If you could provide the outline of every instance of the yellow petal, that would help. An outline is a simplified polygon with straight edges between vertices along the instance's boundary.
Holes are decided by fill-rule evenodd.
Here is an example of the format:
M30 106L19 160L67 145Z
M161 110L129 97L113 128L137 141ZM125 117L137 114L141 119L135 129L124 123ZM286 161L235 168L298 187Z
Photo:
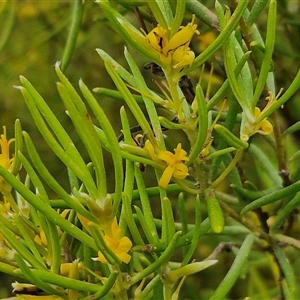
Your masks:
M195 33L199 34L199 32L200 31L196 30L197 26L197 24L193 24L194 22L195 17L193 16L192 22L188 24L188 25L184 27L173 36L170 40L166 47L163 48L163 53L166 55L169 51L174 50L179 47L184 45L188 45L190 42L192 38Z
M169 151L161 151L158 155L158 159L165 161L167 164L171 164L174 159L174 154Z
M164 170L164 171L160 179L159 180L158 184L162 187L164 188L168 188L167 187L172 177L175 170L173 167L169 166Z
M191 65L194 60L195 56L194 52L190 50L187 50L185 46L184 46L176 49L173 55L174 68L181 68L188 65Z
M182 179L186 178L186 177L188 174L188 167L182 163L180 163L175 166L175 170L173 174L173 177L177 179Z
M163 47L167 44L166 31L166 30L159 25L153 29L147 36L147 38L151 46L156 50L160 52L162 51Z

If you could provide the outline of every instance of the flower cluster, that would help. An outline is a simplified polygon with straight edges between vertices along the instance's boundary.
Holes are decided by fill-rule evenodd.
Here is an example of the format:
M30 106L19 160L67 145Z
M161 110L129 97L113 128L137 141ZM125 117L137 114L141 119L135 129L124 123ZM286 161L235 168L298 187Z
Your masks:
M189 45L194 33L200 34L198 30L196 30L197 26L194 22L195 16L193 16L192 22L186 26L180 28L180 30L169 39L168 36L168 31L159 25L152 30L147 36L148 41L153 48L160 53L160 59L163 64L168 65L172 65L175 69L182 68L192 63L195 57L194 52L190 50Z
M175 154L169 151L161 151L158 153L156 153L152 144L147 140L145 144L144 148L150 155L151 159L160 163L165 166L163 173L158 183L161 187L166 188L172 177L182 180L188 175L188 168L183 162L189 160L187 156L187 151L183 150L180 142L174 150Z

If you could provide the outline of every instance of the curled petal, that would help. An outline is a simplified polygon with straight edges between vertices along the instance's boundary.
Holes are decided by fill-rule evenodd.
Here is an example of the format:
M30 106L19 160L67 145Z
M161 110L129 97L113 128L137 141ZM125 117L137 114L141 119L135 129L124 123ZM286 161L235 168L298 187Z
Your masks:
M256 132L261 134L264 135L268 135L273 133L273 127L271 123L267 120L266 119L262 121L258 124L260 128L259 130L256 130Z
M182 163L180 163L176 165L175 168L173 175L174 178L178 179L182 179L186 178L186 177L188 174L188 167Z

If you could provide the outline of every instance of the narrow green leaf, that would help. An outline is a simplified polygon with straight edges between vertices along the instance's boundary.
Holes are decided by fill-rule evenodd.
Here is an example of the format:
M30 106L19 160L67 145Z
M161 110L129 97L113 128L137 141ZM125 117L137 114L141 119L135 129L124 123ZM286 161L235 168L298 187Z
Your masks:
M57 274L59 271L61 264L62 259L61 254L61 247L60 240L58 234L57 226L48 220L47 221L47 226L49 231L49 235L50 239L48 243L49 243L49 249L51 246L51 251L52 255L51 260L52 258L51 271Z
M206 106L206 102L203 91L200 85L197 85L196 90L196 98L198 110L198 128L196 140L194 144L192 146L192 150L189 156L189 160L186 165L188 165L192 164L196 158L197 158L201 151L207 136L208 126L208 111Z
M247 15L246 21L250 27L261 15L262 10L264 9L266 5L269 1L270 0L262 0L258 1L255 1L248 16Z
M288 203L281 207L274 219L272 223L271 229L274 230L276 230L280 229L280 228L284 222L293 211L297 208L300 203L300 193L298 192Z
M217 52L218 50L228 38L234 29L237 27L238 23L249 3L249 0L242 0L244 1L240 1L232 16L229 21L227 25L221 32L214 42L199 55L197 56L192 65L188 68L186 68L182 74L183 75L189 74L192 71L197 68L205 62Z
M173 254L175 250L176 243L181 233L180 231L179 231L175 233L175 234L165 250L155 261L146 268L132 277L130 282L130 286L138 282L159 268L163 263L167 263Z
M94 216L83 207L80 202L66 192L59 184L50 173L49 171L43 163L35 148L31 139L29 135L25 132L23 132L24 137L27 149L31 159L32 163L41 176L47 183L68 205L87 218L94 221Z
M227 128L219 124L216 124L214 127L215 130L226 140L228 144L236 148L237 149L242 148L246 149L249 146L247 142L243 141L230 132Z
M175 233L175 222L174 220L172 208L170 200L166 197L161 198L162 216L162 226L161 241L164 243L168 244L171 240L173 237Z
M152 13L154 16L157 22L161 26L166 29L171 27L172 24L171 9L168 3L167 4L165 0L156 1L158 0L146 0L146 1L150 8Z
M5 18L5 22L3 22L1 23L5 25L2 25L0 37L0 53L2 50L5 46L12 32L13 26L15 21L16 11L16 5L17 3L13 1L7 2L7 10ZM3 19L3 14L2 17Z
M105 113L102 108L82 80L80 80L79 85L83 95L91 108L107 138L107 140L110 146L110 150L113 158L115 178L115 186L114 207L116 212L119 205L121 199L121 195L123 187L123 170L122 159L120 150L116 136L113 128ZM104 168L104 164L102 167Z
M235 71L237 64L237 60L231 50L236 46L235 38L236 40L235 35L232 33L223 46L224 54L224 62L226 73L228 77L230 87L235 97L244 111L242 112L246 115L247 119L254 122L254 109L251 107L246 95L246 91L244 89L244 84L240 75L236 75ZM241 85L242 82L242 87Z
M49 271L46 271L31 269L31 274L39 278L44 282L55 285L60 286L66 289L72 289L80 291L87 292L96 293L103 289L103 286L98 283L94 284L87 282L70 278L53 273ZM109 278L111 278L111 275L114 279L115 278L116 274L116 272L112 272L112 273ZM21 273L17 270L14 272L19 275Z
M24 275L29 281L37 286L42 290L50 294L56 295L63 296L63 293L60 291L52 287L51 285L44 281L39 277L34 274L31 269L27 266L25 262L19 254L16 254L15 257L16 261L18 265L22 271Z
M254 210L258 208L271 203L275 203L276 201L280 200L285 197L291 196L295 194L300 191L300 181L297 181L289 186L264 196L256 200L245 206L242 210L240 214L242 215L249 211Z
M149 228L144 215L142 211L138 206L134 206L138 219L145 235L147 238L148 242L156 247L160 244L157 232L155 227L155 229L151 228L153 227ZM151 223L153 223L153 218L152 221Z
M96 49L96 51L102 59L103 61L107 61L110 62L113 67L121 77L122 78L129 84L133 86L134 86L135 82L135 80L134 76L127 71L127 70L111 57L111 56L101 49ZM124 100L123 97L122 93L119 91L114 91L114 93L118 93L120 94L122 99ZM136 98L136 96L138 95L134 95L135 100Z
M156 145L156 140L154 136L153 132L147 120L146 119L144 114L138 105L135 101L132 95L129 91L124 82L123 82L118 74L113 67L110 62L106 61L105 64L107 70L118 89L123 95L125 100L131 111L135 117L138 123L141 127L144 132L147 132L148 137L152 144Z
M93 91L101 96L103 95L104 96L118 100L123 101L124 101L123 95L118 91L106 88L100 87L98 88L94 88ZM144 103L143 99L141 95L136 95L134 94L133 96L135 100L138 104L143 105ZM123 78L122 74L119 73L121 77L125 80L127 79ZM129 84L133 85L132 83Z
M229 81L227 78L222 85L218 90L207 103L207 110L210 111L219 101L224 100L225 96L226 96L227 90L229 87ZM236 66L234 72L235 75L239 74L239 73L242 69L244 65L247 61L251 53L252 52L248 51L241 57Z
M83 232L78 228L70 223L70 222L66 220L55 211L48 206L35 195L23 184L7 170L4 167L0 166L0 174L5 180L9 182L12 187L30 204L34 207L39 211L45 215L63 230L67 232L74 237L79 240L83 243L85 243L94 249L97 249L95 244L92 238Z
M127 43L132 47L136 49L147 57L152 61L158 64L160 64L159 54L150 44L145 36L138 30L125 18L114 9L113 9L108 0L97 0L96 2L100 5L109 21L111 26L115 29L118 34L122 36ZM164 22L162 16L158 21L162 27L168 28ZM153 1L148 1L152 4L157 6L157 3Z
M223 280L222 281L213 294L210 298L210 300L215 300L224 299L226 295L230 290L236 281L241 275L247 262L247 259L249 254L251 250L252 245L254 241L254 236L251 232L245 239L241 247L238 252L236 257L230 269Z
M126 196L125 191L122 196L123 201L122 202L123 207L124 211L124 217L125 219L131 235L133 239L135 245L143 245L145 244L142 238L138 228L133 217L133 213L132 212L129 198Z
M69 33L67 41L62 58L62 63L61 68L64 72L67 67L70 61L75 48L77 38L79 34L84 10L84 4L85 3L80 0L75 0L73 4L72 17L72 19Z
M274 49L275 41L276 30L277 0L271 0L270 2L268 14L267 29L265 47L265 53L260 70L259 76L256 85L251 106L255 107L257 102L260 97L265 85L272 61L272 57Z
M24 224L23 220L18 215L14 215L13 218L14 221L22 236L24 240L26 245L32 253L36 260L44 267L46 267L43 259L34 242L33 233L29 228L27 228L26 224Z
M20 89L28 107L29 108L37 126L46 141L57 156L82 180L93 195L97 195L97 189L91 176L81 156L68 135L53 113L43 99L33 87L28 80L21 76L21 81L25 88L20 87ZM48 124L52 129L61 144L59 144L46 124L43 118L44 117Z
M209 10L206 6L201 3L197 1L191 0L186 0L186 8L191 12L196 15L196 17L207 25L217 30L218 31L220 31L220 28L218 20L215 14ZM176 3L180 2L182 1L176 1L178 2Z
M183 260L181 264L181 267L187 265L194 254L198 245L198 243L201 233L201 214L200 199L198 194L195 200L195 228L194 233L192 238L191 243L189 247L187 252L186 252Z
M170 36L173 36L177 31L178 33L179 28L182 23L183 18L185 13L186 0L182 0L180 1L176 1L176 8L175 17L172 24L170 34Z
M142 92L142 97L144 101L149 117L152 128L157 142L161 150L165 150L164 138L162 133L161 126L159 121L158 116L153 100L147 96L143 93ZM127 50L127 48L126 47L124 53L127 61L131 69L132 73L135 78L136 83L135 86L140 90L147 93L147 94L151 94L150 93L143 76L140 71L139 68L133 58Z
M2 219L0 219L0 225L1 223L0 230L1 233L5 239L16 252L26 260L29 264L35 268L40 269L46 269L46 267L44 263L39 260L39 258L36 258L35 255L30 252L25 246L19 238L18 238L10 232L8 228L6 228L4 223L1 222Z
M296 299L297 297L295 292L296 292L297 283L293 268L291 264L288 260L282 249L278 246L280 245L275 244L273 247L274 253L279 264L281 272L282 272L283 276L283 278L286 282L288 287L289 293L289 299Z
M260 122L267 117L284 105L299 89L300 85L300 69L299 69L293 81L285 92L276 102L271 105L269 109L268 109L260 115L256 122L258 123Z
M255 143L251 143L249 149L250 154L252 155L256 162L260 164L260 168L265 171L267 175L270 182L270 186L277 186L277 187L282 185L282 179L278 171L277 166L274 165L270 159L270 153L268 153L259 148Z

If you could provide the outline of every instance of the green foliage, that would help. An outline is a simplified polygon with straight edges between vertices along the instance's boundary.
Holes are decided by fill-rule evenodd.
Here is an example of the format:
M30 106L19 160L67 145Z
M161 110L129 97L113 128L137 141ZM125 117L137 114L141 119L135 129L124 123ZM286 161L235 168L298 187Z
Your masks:
M296 99L300 83L300 70L294 70L287 83L281 74L289 60L299 55L291 40L282 64L278 58L278 44L286 38L276 33L283 29L278 22L279 17L285 16L292 28L298 28L295 10L287 1L229 1L230 7L221 2L203 1L119 1L99 0L95 3L76 0L70 8L70 18L62 21L54 28L54 36L69 26L60 55L62 61L55 64L55 79L50 75L46 92L40 87L42 72L36 69L37 76L20 75L20 84L15 86L22 96L42 139L35 136L33 127L23 130L20 125L28 122L27 112L20 114L15 122L14 138L7 140L6 128L14 122L3 119L4 127L1 135L0 174L0 271L17 278L13 286L17 299L32 299L25 293L33 289L37 299L202 299L271 298L296 299L300 297L297 284L300 244L298 240L300 191L298 164L299 150L294 137L299 129L299 118L289 123L281 107ZM18 9L14 3L8 2L0 6L4 24L1 28L0 51L9 45L14 23L18 21ZM95 46L97 58L85 48L83 54L85 65L75 70L80 43L93 37L88 32L103 34ZM39 10L56 22L61 3L51 8L33 7L26 3L25 14L32 14L33 25ZM38 146L43 139L57 158L50 166ZM92 90L93 76L83 76L78 85L73 82L93 68L92 74L101 73L101 86ZM60 117L50 101L58 97L53 90L55 80L60 101L58 110L66 111L66 119ZM97 22L91 26L86 23L90 12ZM114 49L105 46L105 40L115 42ZM97 60L103 64L99 72L94 64ZM43 40L46 46L51 41L51 35Z

